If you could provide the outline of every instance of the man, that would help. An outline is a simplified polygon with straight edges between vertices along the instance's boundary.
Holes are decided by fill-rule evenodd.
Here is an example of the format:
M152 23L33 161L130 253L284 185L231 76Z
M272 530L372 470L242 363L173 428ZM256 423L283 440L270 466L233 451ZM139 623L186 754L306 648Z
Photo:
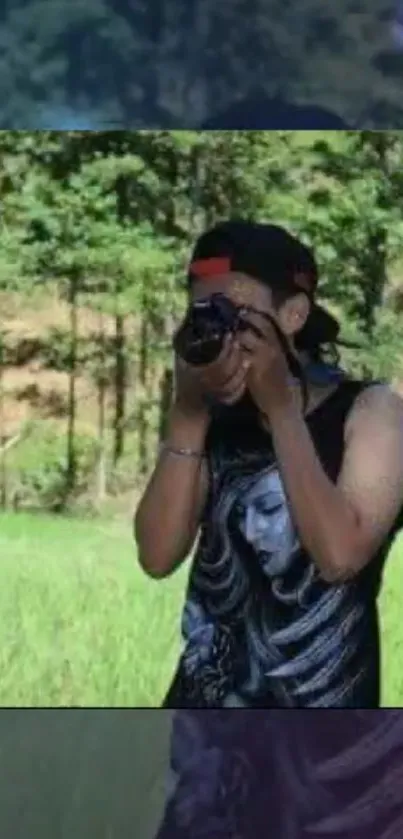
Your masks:
M251 329L228 337L219 359L200 369L178 362L177 390L166 441L136 514L136 530L140 562L147 573L159 579L171 574L189 554L200 529L200 537L191 569L183 621L184 650L165 704L174 707L300 707L377 708L380 702L380 663L377 600L384 562L401 521L403 498L403 401L385 385L356 381L322 361L322 348L338 338L338 323L316 303L318 272L313 253L287 232L275 225L240 222L223 222L199 238L188 271L190 302L222 294L243 310ZM290 353L301 375L290 375Z

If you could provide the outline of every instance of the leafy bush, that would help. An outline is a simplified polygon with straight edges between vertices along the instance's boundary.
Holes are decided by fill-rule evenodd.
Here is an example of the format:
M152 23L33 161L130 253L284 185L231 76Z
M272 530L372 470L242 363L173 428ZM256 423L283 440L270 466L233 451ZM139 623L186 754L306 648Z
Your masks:
M46 341L44 344L41 355L45 366L57 371L66 372L70 370L71 339L67 330L54 327L49 330Z
M12 492L15 506L39 507L51 510L61 509L66 504L66 444L65 437L60 435L59 429L52 423L38 422L32 424L28 435L10 459L10 464L12 475ZM77 434L75 443L77 460L77 478L74 495L78 495L86 490L92 477L97 453L96 440L89 435Z
M342 360L349 372L358 377L367 376L376 379L396 380L403 377L403 360L402 356L403 338L403 323L401 317L389 309L385 307L378 310L373 334L370 339L359 333L356 324L349 324L341 318L343 325L343 335L349 340L359 343L362 349L357 350L343 350L342 355Z

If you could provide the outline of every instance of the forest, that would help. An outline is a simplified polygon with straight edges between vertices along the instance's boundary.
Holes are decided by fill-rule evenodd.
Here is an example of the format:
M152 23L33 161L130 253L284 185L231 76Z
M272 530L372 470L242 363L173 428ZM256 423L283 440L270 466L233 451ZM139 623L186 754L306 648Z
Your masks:
M222 132L172 131L22 132L9 130L0 133L2 217L0 259L1 342L0 349L0 506L95 514L111 505L127 505L128 496L140 488L153 462L172 394L172 333L186 306L185 275L190 248L199 232L219 218L242 217L281 222L315 247L321 271L320 297L341 320L344 338L358 342L359 350L342 349L342 363L354 374L388 379L398 387L403 379L403 135L391 132Z
M319 0L287 0L225 0L219 3L209 0L54 0L3 0L0 12L0 124L3 129L133 128L196 129L239 97L247 96L257 88L286 102L320 105L338 113L349 127L391 129L403 127L403 110L400 93L403 74L400 0L338 0L338 4L325 4Z

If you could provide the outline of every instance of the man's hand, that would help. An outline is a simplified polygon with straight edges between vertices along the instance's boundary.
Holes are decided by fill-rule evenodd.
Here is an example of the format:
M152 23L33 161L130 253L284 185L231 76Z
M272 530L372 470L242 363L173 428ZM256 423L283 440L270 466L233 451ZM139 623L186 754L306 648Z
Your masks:
M252 330L242 334L241 345L249 360L250 364L246 379L246 385L255 403L259 409L269 420L273 411L284 406L289 406L292 396L290 385L290 372L286 358L273 326L262 316L253 313L248 316L248 321L260 331L261 338Z
M240 399L246 389L246 377L250 362L249 358L245 358L238 342L232 336L228 336L220 355L213 363L203 366L190 366L178 358L177 363L177 376L176 399L184 410L192 412L198 412L206 408L205 398L207 395L226 405L233 405Z

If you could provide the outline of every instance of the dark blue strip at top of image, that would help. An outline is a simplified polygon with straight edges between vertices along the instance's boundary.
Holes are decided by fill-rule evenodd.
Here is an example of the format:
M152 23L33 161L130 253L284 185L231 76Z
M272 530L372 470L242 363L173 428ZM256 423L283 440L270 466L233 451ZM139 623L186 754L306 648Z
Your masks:
M347 0L334 5L313 0L308 4L276 3L264 0L218 4L210 0L153 0L145 4L137 0L89 0L85 3L60 0L47 5L47 14L43 16L43 0L18 0L3 3L0 13L0 37L4 70L0 77L0 128L21 130L128 129L198 129L202 128L326 130L345 128L399 129L403 127L403 107L400 96L403 74L402 0L372 0L360 4Z

